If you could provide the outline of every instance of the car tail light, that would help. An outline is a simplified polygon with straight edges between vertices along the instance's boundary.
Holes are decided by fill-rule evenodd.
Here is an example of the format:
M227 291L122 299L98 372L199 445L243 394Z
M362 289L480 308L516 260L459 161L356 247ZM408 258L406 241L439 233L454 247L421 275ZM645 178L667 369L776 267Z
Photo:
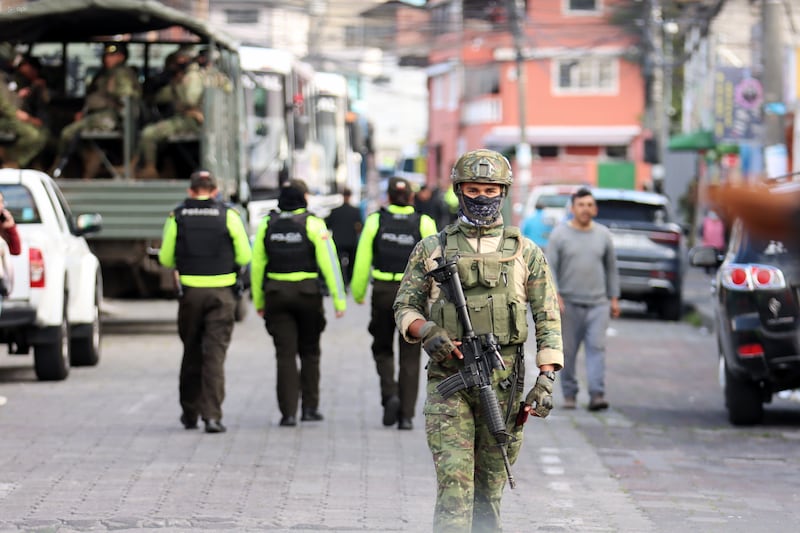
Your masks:
M40 249L36 248L29 248L29 255L30 285L31 288L41 288L45 287L45 272L43 256Z
M760 357L764 355L764 351L762 345L755 343L750 344L745 344L738 347L737 352L739 356L743 358Z
M761 290L771 290L784 289L786 285L783 273L780 269L769 265L753 264L737 264L734 263L722 266L720 273L723 286L730 290L746 291Z
M680 234L673 232L653 232L647 235L652 241L661 244L677 245L680 241Z

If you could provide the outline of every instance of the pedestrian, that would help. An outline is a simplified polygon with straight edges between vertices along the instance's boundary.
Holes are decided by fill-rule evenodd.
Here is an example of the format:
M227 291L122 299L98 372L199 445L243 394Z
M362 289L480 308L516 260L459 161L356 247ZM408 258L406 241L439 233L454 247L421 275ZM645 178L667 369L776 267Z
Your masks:
M585 351L586 370L590 400L587 408L593 411L606 409L609 405L605 397L605 340L610 316L616 318L620 313L618 298L620 293L619 280L612 237L607 227L594 221L598 211L596 201L588 188L582 188L571 195L571 208L573 216L569 221L555 227L549 238L546 254L558 287L558 300L561 313L565 363L561 376L561 383L565 409L574 409L579 388L576 373L577 354L582 343Z
M420 342L430 358L427 369L427 396L424 409L428 445L432 453L437 476L437 497L434 515L434 532L501 531L500 513L502 494L506 480L503 454L481 413L480 396L476 387L464 389L446 398L436 389L438 385L464 368L463 355L458 348L463 329L457 318L456 306L427 274L438 265L437 259L456 260L474 333L482 339L496 338L506 370L494 369L491 386L498 399L508 438L507 454L512 465L518 456L522 440L523 426L515 421L524 386L524 344L527 338L526 306L530 306L535 330L537 353L534 361L540 373L525 402L537 405L530 413L545 418L552 407L552 392L555 375L563 363L556 290L543 252L514 227L505 226L500 210L512 184L511 168L505 157L494 151L481 149L465 153L455 163L451 175L459 205L457 220L435 235L422 239L411 253L394 305L397 326L408 342Z
M544 249L546 246L549 235L553 228L553 224L545 218L544 205L538 201L535 206L534 211L523 220L521 229L524 236L530 239L539 246Z
M423 184L414 196L414 206L417 211L423 214L430 216L436 223L437 229L442 228L450 222L450 218L447 206L445 204L440 191L438 187L433 187Z
M6 208L3 193L0 191L0 235L6 242L11 255L21 255L21 242L16 223L14 218L10 211Z
M277 366L277 381L276 386L278 405L282 416L280 426L296 426L296 416L299 398L302 398L302 421L320 421L325 419L319 409L320 354L320 337L326 325L320 279L320 273L333 300L336 318L343 316L346 308L345 291L335 244L323 220L306 211L308 188L302 180L291 179L281 188L278 201L279 212L273 211L260 222L255 238L251 271L251 289L255 309L264 320L267 331L274 341ZM300 362L299 372L296 360L299 354Z
M0 301L4 298L8 297L13 289L13 282L14 276L13 265L9 255L21 255L21 242L15 221L11 213L5 206L3 193L0 191L0 237L2 237L0 244Z
M350 286L355 259L356 249L363 224L361 210L351 204L352 190L346 187L342 192L343 201L342 205L332 209L329 215L325 220L327 226L331 232L337 249L344 282L346 287Z
M216 199L218 191L215 177L207 171L196 171L191 176L187 199L172 212L165 223L159 261L164 266L177 269L182 294L179 301L178 316L178 332L184 347L180 373L179 390L182 413L180 420L186 429L197 429L199 415L203 419L206 433L220 433L226 430L222 422L222 405L225 395L224 364L233 329L236 300L234 289L238 269L248 264L251 258L250 243L241 217L235 209Z
M431 217L417 212L413 206L414 196L410 182L402 178L391 178L388 185L389 205L368 216L357 249L352 286L353 299L360 304L364 302L368 281L372 277L371 319L367 329L373 337L372 352L380 382L381 402L383 409L383 424L388 427L398 423L398 430L413 430L413 420L419 385L420 343L409 343L399 335L398 375L396 380L393 349L396 327L394 319L393 303L411 251L420 239L437 233L436 224Z

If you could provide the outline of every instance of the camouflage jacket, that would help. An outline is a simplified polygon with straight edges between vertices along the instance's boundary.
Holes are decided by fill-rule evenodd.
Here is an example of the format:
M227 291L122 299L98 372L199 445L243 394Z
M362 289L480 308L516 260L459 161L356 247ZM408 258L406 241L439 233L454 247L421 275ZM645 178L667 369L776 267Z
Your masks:
M201 110L202 106L202 99L205 87L204 78L203 74L197 64L193 63L187 69L180 82L173 85L175 98L174 102L176 111L180 113L192 110Z
M122 64L108 70L101 70L93 80L90 86L86 101L85 108L87 112L98 111L110 109L121 111L123 104L123 97L129 97L133 99L141 98L141 88L135 71L126 65Z
M4 72L0 72L0 118L7 119L16 119L16 112L18 108L16 96L9 87L9 79Z
M437 267L436 258L442 257L442 240L448 233L453 234L460 232L470 247L465 253L481 253L496 252L503 238L502 218L498 223L490 227L476 227L460 221L448 226L438 234L423 239L414 248L409 258L394 304L395 320L399 330L408 342L417 342L421 340L408 336L408 327L416 319L431 320L431 305L439 299L439 286L425 274ZM559 368L563 367L563 356L560 315L555 284L543 252L527 238L519 237L522 249L513 262L514 275L509 278L515 280L512 290L512 300L529 304L535 329L537 353L536 365L552 364ZM519 305L516 312L525 312L525 305Z

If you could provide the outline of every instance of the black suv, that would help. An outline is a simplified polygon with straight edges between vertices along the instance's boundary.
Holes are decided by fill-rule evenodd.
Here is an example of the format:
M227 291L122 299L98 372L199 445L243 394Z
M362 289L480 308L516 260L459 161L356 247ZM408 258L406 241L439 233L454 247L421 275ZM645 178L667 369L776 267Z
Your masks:
M723 256L712 248L704 246L693 248L690 252L691 265L707 267L719 267L712 288L716 320L716 331L719 353L719 375L730 422L736 425L758 424L763 419L763 404L771 402L773 394L786 390L800 388L800 348L798 344L798 288L800 284L800 262L796 251L787 242L754 238L746 232L739 221L733 225L727 253Z
M661 194L637 191L598 188L591 190L598 207L596 221L607 226L611 231L614 244L622 299L645 302L649 311L657 313L660 318L667 320L680 320L682 312L682 290L686 253L683 231L680 225L670 220L668 198Z

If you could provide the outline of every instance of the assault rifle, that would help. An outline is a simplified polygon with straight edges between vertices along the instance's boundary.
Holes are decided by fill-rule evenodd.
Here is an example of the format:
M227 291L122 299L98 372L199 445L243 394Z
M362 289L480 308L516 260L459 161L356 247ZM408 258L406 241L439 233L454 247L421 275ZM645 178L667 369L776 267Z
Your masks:
M510 487L514 489L516 484L508 457L506 446L511 437L506 428L496 394L491 384L491 375L494 369L499 368L505 370L505 366L495 336L490 333L478 336L474 332L467 308L466 301L455 261L445 262L442 257L438 261L440 266L428 273L440 286L448 300L455 305L458 317L464 331L460 348L464 356L464 369L442 381L437 387L437 391L445 398L465 388L478 387L481 409L489 429L501 451Z

